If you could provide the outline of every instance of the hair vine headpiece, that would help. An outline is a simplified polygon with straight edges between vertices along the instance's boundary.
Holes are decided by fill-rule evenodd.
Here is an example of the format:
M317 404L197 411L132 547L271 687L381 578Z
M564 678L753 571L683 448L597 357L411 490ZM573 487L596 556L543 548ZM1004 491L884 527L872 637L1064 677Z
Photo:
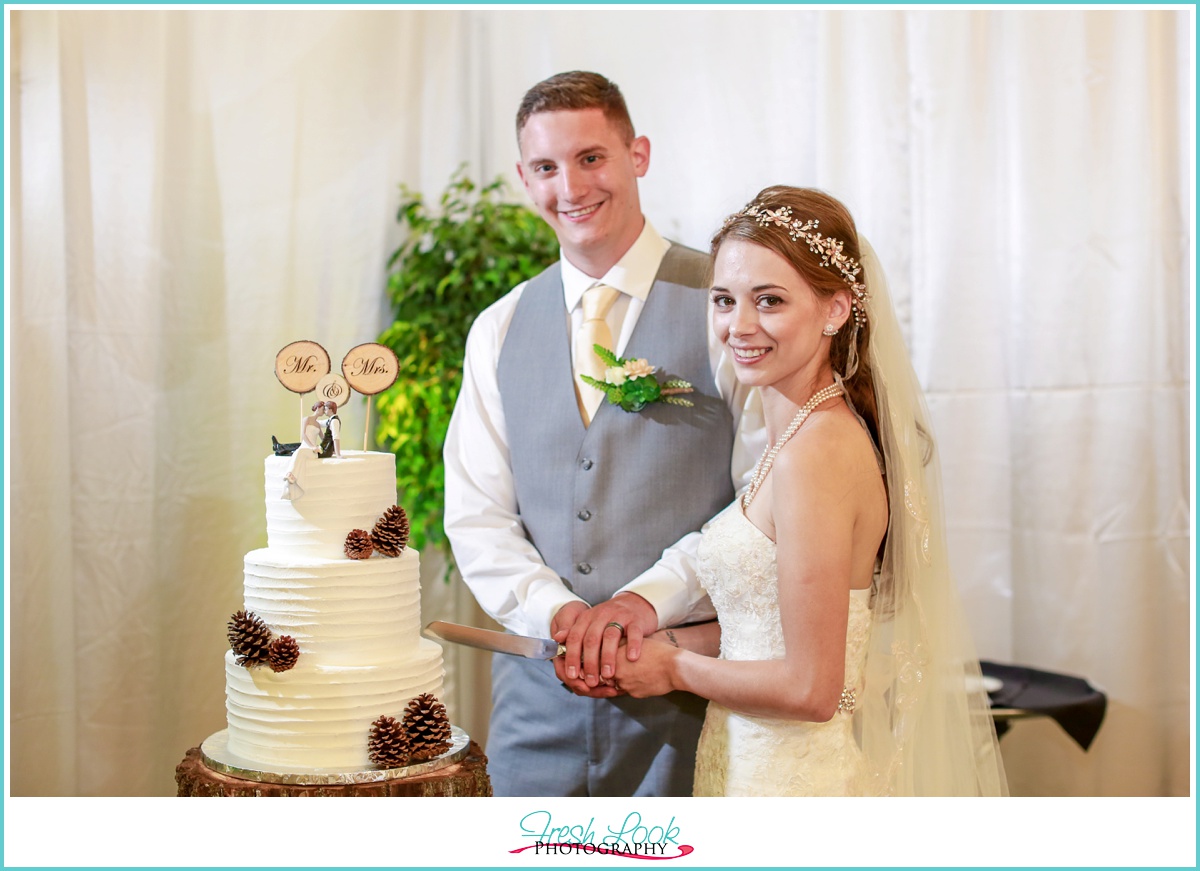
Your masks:
M792 217L792 209L789 205L771 209L757 202L753 202L740 211L730 216L725 223L726 227L739 217L753 217L760 226L775 225L786 229L790 238L796 241L804 241L812 252L821 256L821 266L837 270L852 291L852 305L856 329L866 322L866 303L869 298L866 286L857 279L862 267L857 261L843 253L843 242L830 236L822 235L818 230L820 220L812 219L805 221Z

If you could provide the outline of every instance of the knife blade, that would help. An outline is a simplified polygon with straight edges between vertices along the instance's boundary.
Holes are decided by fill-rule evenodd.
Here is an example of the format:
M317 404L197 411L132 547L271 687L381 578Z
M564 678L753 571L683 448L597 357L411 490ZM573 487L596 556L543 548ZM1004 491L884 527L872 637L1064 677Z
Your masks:
M523 636L441 621L432 621L422 630L423 635L439 640L466 645L487 650L534 659L550 660L565 653L565 647L554 640Z

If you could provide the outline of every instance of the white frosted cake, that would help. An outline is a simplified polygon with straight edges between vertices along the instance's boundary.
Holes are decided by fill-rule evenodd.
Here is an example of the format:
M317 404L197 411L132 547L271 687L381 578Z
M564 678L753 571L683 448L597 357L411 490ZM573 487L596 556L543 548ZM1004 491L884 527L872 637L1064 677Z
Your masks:
M373 722L383 715L401 719L409 700L425 693L441 696L443 676L442 650L438 644L420 636L419 554L407 548L396 558L347 559L344 549L347 534L353 529L369 530L395 502L395 458L392 453L344 451L342 457L312 461L306 468L303 497L293 501L281 498L291 458L270 456L265 463L268 546L245 555L244 608L258 617L275 635L292 637L300 651L293 667L277 672L266 666L244 667L231 649L225 657L229 752L250 766L278 772L357 771L372 767L368 754L368 736Z

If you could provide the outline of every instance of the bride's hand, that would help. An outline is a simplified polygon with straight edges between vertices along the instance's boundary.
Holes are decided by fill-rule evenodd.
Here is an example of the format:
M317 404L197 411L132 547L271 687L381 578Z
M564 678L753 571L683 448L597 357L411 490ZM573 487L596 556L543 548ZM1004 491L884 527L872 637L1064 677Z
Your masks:
M672 644L649 637L643 641L641 656L635 661L631 661L622 656L617 659L616 672L613 682L615 686L632 697L639 698L664 695L676 689L672 682L675 658L683 652Z

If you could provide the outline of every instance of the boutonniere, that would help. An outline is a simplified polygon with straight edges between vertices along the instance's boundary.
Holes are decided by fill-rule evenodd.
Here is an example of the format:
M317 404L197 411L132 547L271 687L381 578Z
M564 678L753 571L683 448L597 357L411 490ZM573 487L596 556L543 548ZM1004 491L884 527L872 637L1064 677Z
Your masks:
M626 359L618 357L610 350L596 343L594 350L606 366L604 381L585 375L579 375L585 383L604 392L610 404L618 405L627 412L638 412L650 404L661 401L680 406L691 407L695 404L681 395L694 392L690 383L681 379L670 379L660 384L654 375L655 368L645 359Z

